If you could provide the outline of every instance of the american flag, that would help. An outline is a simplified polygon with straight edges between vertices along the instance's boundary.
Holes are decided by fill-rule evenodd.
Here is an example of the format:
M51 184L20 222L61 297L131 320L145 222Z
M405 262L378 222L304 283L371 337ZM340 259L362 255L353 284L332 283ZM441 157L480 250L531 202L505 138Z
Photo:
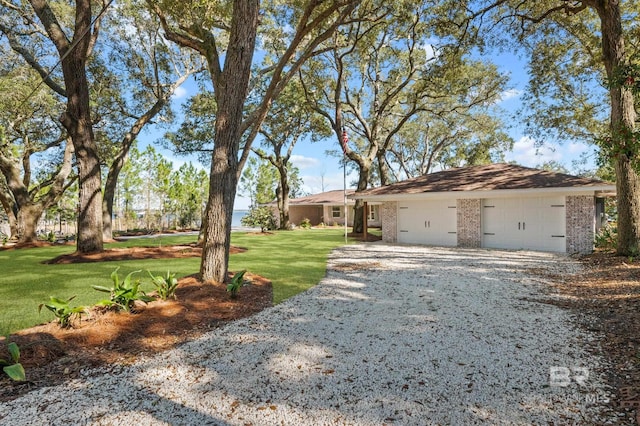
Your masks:
M344 154L346 155L347 149L348 138L346 130L343 129L342 137L341 142L342 149Z

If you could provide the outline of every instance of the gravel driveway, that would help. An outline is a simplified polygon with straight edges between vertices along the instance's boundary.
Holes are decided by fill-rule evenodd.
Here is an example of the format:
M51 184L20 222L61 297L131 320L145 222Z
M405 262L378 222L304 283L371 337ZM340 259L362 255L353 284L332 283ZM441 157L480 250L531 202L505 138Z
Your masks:
M545 282L531 273L537 268L569 273L580 266L569 258L540 253L453 249L366 244L342 247L332 254L326 278L314 288L262 313L227 325L181 347L126 367L114 366L86 372L85 377L54 388L44 388L0 406L0 424L76 424L293 425L348 424L352 425L505 424L581 424L606 421L610 414L603 406L608 396L597 373L604 364L586 351L585 344L595 338L573 329L568 312L537 300L544 300Z

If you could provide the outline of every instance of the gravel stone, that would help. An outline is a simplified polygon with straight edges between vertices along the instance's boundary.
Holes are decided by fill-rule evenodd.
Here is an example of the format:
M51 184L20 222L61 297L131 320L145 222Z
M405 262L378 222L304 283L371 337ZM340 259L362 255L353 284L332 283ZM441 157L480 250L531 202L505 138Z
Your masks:
M531 272L537 268L559 275L577 271L580 265L569 257L545 253L372 244L345 246L332 252L326 277L317 286L255 316L230 323L180 347L151 357L141 357L133 366L88 372L87 376L56 387L36 390L18 399L0 405L0 423L16 425L42 424L237 425L307 425L574 424L614 423L616 418L605 402L612 397L599 375L606 363L586 350L586 342L596 342L598 337L575 329L569 313L544 301L549 290L544 280ZM550 380L551 367L567 374L563 383Z

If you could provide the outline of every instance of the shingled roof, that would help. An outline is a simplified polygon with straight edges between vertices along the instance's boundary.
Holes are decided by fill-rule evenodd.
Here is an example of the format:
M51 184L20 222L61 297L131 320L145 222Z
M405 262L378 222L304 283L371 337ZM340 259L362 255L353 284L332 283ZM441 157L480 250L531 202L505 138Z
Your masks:
M290 205L340 205L344 203L344 190L334 190L330 191L321 193L293 199L289 201ZM347 189L347 196L352 195L356 192L352 189ZM349 200L350 204L354 201Z
M385 196L399 194L419 194L439 192L473 191L515 190L554 188L592 188L596 190L614 190L610 183L595 179L579 177L561 173L524 167L518 165L498 163L489 165L456 168L429 174L399 182L386 186L371 189L358 193L358 196Z

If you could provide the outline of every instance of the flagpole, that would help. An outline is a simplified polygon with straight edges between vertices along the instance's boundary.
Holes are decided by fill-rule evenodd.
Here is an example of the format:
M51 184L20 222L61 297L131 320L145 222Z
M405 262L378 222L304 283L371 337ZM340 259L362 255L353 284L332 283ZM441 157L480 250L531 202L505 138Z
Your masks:
M347 165L346 156L346 152L343 159L343 178L344 196L344 200L345 222L345 243L347 243L348 227L348 208L347 201L346 180L346 163Z
M345 225L344 234L345 240L345 244L347 243L348 235L348 215L347 192L346 179L347 171L346 173L347 158L346 151L348 139L347 135L346 130L343 125L342 141L343 155L343 189L345 220L344 227Z

